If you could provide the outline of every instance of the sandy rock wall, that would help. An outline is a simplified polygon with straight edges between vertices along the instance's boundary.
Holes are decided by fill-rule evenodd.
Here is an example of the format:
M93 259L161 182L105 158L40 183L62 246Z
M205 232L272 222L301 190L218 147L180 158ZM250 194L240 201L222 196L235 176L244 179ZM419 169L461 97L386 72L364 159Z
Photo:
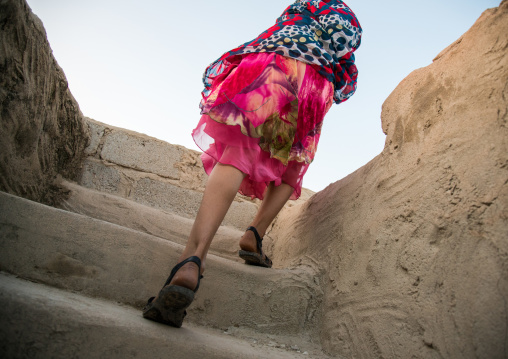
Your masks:
M384 103L382 114L383 129L387 136L384 151L364 167L313 196L307 203L284 211L272 230L274 262L281 266L309 263L322 271L325 294L325 303L321 338L326 349L332 353L357 358L508 358L508 150L508 1L504 0L498 8L487 10L467 33L437 56L430 66L414 71L395 90Z
M84 164L85 169L81 174L81 182L88 187L96 187L106 192L117 193L126 197L133 189L132 183L144 178L152 176L154 181L164 179L169 183L179 187L202 192L206 184L207 176L203 169L200 157L200 153L177 145L173 145L146 135L98 122L86 117L85 122L91 132L90 143L85 150L87 157Z
M76 178L88 139L87 130L82 121L82 115L78 105L68 89L68 85L64 73L53 57L42 23L31 11L25 1L21 0L0 1L0 190L30 199L51 204L58 200L59 190L52 184L58 173L69 179Z

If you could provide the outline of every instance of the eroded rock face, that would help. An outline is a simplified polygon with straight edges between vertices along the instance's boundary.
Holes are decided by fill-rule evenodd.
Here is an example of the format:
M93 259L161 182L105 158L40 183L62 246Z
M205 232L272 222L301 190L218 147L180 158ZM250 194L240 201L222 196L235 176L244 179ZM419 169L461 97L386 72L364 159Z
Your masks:
M82 116L77 103L69 91L65 75L54 59L42 24L23 0L0 1L0 190L45 203L53 204L58 199L58 190L53 186L54 178L59 174L72 180L77 175L89 136L82 120Z
M506 341L508 329L508 146L508 1L504 0L498 8L487 10L467 33L437 56L433 64L410 74L385 101L382 114L383 129L387 136L384 151L364 167L312 197L306 204L285 210L272 230L274 262L286 267L301 262L319 267L324 274L322 278L326 298L321 336L325 348L332 353L348 357L423 358L437 357L458 358L499 358L508 356Z

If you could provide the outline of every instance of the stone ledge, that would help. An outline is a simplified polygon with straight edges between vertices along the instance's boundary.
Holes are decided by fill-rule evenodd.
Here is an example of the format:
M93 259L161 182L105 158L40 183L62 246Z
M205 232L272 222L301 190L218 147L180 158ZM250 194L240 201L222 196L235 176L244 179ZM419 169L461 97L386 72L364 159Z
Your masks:
M82 173L78 183L87 188L122 197L153 208L171 212L186 218L195 218L202 198L202 192L180 187L179 183L150 173L141 172L102 161L95 158L89 157L84 163ZM232 204L222 224L243 230L248 227L257 210L257 206L254 202L246 200L238 196Z
M207 178L199 159L199 152L188 149L182 146L171 144L143 134L105 124L88 118L84 118L91 136L89 145L84 152L89 156L113 164L138 171L153 174L170 180L179 181L180 187L203 190ZM191 177L184 175L189 172L193 173Z
M90 296L98 297L140 307L159 290L171 268L177 261L183 247L172 242L95 219L46 206L0 192L0 269L30 279ZM319 278L313 270L307 267L279 270L254 267L229 261L210 254L207 258L206 277L189 312L188 321L216 328L227 328L233 326L252 328L262 333L310 336L315 333L320 316L320 304L323 294L320 288Z
M148 321L142 318L139 310L102 300L89 298L42 285L24 281L0 272L0 352L4 358L46 357L57 358L129 358L133 357L152 358L173 357L194 359L211 358L293 358L298 357L306 358L310 356L289 349L289 345L283 345L288 349L281 349L265 343L261 340L244 340L230 336L222 331L202 328L186 323L179 329ZM327 358L316 351L311 353L311 358ZM305 348L309 346L297 341L300 347Z
M173 241L180 244L185 245L193 224L193 219L181 217L175 214L143 205L121 197L86 188L71 182L63 181L60 185L67 194L67 198L60 204L59 208L105 221L155 236ZM239 241L244 231L228 226L221 226L218 230L211 245L210 253L233 260L243 262L238 256Z

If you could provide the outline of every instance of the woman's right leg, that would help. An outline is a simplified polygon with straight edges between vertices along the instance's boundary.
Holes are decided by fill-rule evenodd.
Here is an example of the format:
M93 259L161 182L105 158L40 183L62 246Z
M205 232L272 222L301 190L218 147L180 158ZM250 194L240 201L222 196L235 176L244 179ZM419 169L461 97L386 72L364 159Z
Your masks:
M205 189L202 201L195 220L186 246L178 261L180 262L191 256L196 256L200 258L202 263L202 272L205 265L206 256L212 241L230 206L245 176L243 172L232 166L217 163L210 174ZM198 270L198 266L191 262L184 265L176 274L170 284L182 286L193 290L197 286Z

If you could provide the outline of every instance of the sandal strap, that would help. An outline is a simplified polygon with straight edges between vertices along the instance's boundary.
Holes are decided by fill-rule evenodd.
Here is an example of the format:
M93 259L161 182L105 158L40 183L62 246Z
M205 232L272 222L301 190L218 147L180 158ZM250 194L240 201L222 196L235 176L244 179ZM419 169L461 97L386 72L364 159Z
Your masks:
M252 226L250 226L246 229L251 231L254 233L256 240L257 249L258 249L260 255L263 256L264 254L262 250L262 243L263 239L259 234L256 228ZM266 260L269 261L271 260L265 255Z
M246 229L252 231L254 234L255 235L257 248L260 252L261 254L262 248L262 243L263 237L262 239L258 232L256 228L252 226L250 226Z
M163 287L164 287L170 283L174 276L181 267L187 263L192 262L198 265L198 282L196 287L193 292L197 292L198 289L200 284L200 280L204 277L201 274L201 261L199 257L195 256L192 256L188 258L177 264L172 270L170 274Z

